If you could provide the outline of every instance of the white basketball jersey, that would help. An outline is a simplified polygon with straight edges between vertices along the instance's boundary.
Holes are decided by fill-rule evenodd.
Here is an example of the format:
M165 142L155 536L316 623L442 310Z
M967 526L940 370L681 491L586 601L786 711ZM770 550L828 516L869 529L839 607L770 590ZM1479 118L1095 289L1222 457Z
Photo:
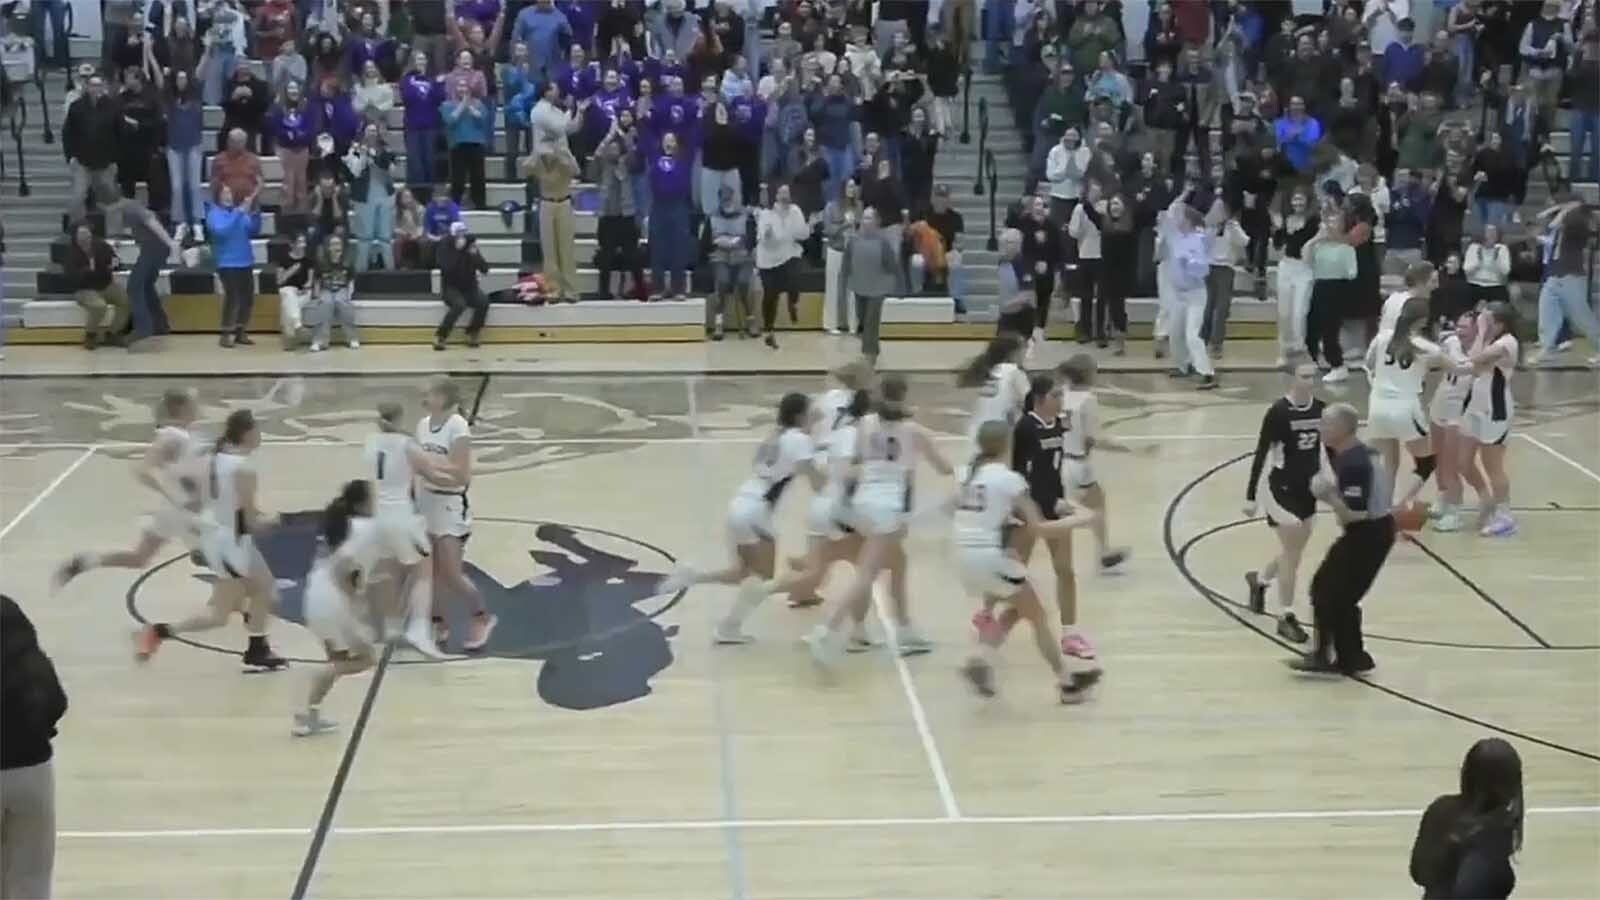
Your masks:
M815 445L801 428L788 428L780 434L771 436L761 444L757 451L751 476L740 486L739 495L748 498L760 499L770 504L775 504L792 479L799 465L811 459L815 453Z
M433 427L430 417L425 416L419 421L416 431L416 439L425 452L443 457L447 460L456 441L464 437L470 437L470 428L464 417L459 414L453 414L438 428ZM463 488L452 486L437 486L438 491L444 493L461 493Z
M969 470L963 473L953 519L955 544L965 547L1001 547L1002 531L1010 518L1019 498L1027 493L1027 484L1022 475L1002 463L991 461L980 465L975 473Z
M975 436L979 427L987 421L1001 421L1013 427L1020 418L1029 388L1029 379L1025 372L1014 363L1006 362L995 365L979 390L979 396L968 432Z
M817 413L811 436L817 447L819 452L827 452L830 435L849 419L849 409L854 397L854 392L841 388L834 388L824 392L813 401L813 408Z
M913 437L910 423L906 421L885 421L875 414L865 418L858 434L857 455L861 462L860 487L892 487L902 489L909 486L917 462L918 445Z
M391 432L382 432L370 436L367 440L364 453L365 465L376 486L378 505L411 508L413 504L412 493L414 480L416 476L409 460L408 452L412 440L410 436Z
M845 495L847 479L844 475L850 462L856 454L859 430L853 419L832 432L829 438L828 457L830 462L826 492L829 497L841 500Z
M206 474L205 448L187 429L171 425L158 426L155 437L155 444L175 447L174 456L157 467L156 477L163 485L169 497L181 500L187 507L197 511L205 500L204 481Z
M1382 331L1374 339L1370 356L1373 366L1371 379L1370 400L1388 400L1420 398L1424 389L1424 382L1429 366L1428 354L1421 348L1414 346L1412 360L1403 364L1396 360L1388 348L1393 337L1392 331Z
M1434 403L1442 409L1453 409L1457 415L1461 412L1466 402L1473 380L1472 374L1455 374L1447 369L1435 389ZM1464 359L1466 355L1459 336L1453 333L1445 336L1441 344L1446 360L1451 363Z
M360 572L359 584L365 585L374 569L385 556L386 544L375 521L367 517L352 517L349 521L349 531L345 539L335 551L333 555L346 561Z
M1511 377L1519 354L1519 344L1514 335L1502 334L1486 347L1498 348L1501 352L1492 367L1475 375L1472 381L1467 408L1485 415L1495 421L1509 420L1513 413L1513 402L1510 386Z
M1088 457L1092 450L1098 427L1098 400L1093 391L1064 390L1062 408L1059 418L1062 428L1062 455L1068 458L1081 459Z
M237 474L254 470L248 456L226 452L217 452L211 457L209 483L210 500L209 509L212 520L222 531L236 540L248 534L243 515L242 502L237 483Z

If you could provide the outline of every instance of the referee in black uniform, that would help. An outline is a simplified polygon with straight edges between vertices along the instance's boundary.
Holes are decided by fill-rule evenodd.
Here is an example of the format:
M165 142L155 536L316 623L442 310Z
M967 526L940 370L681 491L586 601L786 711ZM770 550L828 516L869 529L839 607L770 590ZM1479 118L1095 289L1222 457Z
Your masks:
M1359 604L1374 582L1395 541L1395 525L1389 506L1391 491L1386 473L1375 451L1357 440L1358 414L1350 404L1338 403L1327 406L1321 424L1322 440L1332 456L1333 479L1320 474L1312 480L1312 493L1333 511L1343 529L1313 576L1310 591L1316 630L1315 650L1289 661L1289 666L1299 672L1355 675L1369 672L1376 664L1364 649Z

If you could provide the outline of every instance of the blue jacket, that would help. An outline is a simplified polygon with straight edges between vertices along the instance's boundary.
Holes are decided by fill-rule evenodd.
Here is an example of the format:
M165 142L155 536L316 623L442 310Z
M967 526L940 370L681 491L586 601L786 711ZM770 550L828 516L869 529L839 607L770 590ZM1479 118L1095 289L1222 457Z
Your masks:
M522 10L518 15L512 33L512 42L526 43L534 70L541 73L548 73L560 59L566 46L572 41L573 31L566 15L556 8L545 10L533 5Z
M505 121L508 127L528 128L531 110L540 97L542 85L537 76L526 68L508 64L503 71L501 96L503 100Z
M1396 42L1390 44L1385 50L1383 56L1383 75L1385 84L1398 83L1405 89L1409 90L1412 84L1421 74L1424 63L1424 48L1417 44L1406 45Z
M208 237L211 244L215 267L219 269L249 269L254 267L254 258L251 240L259 232L261 221L259 213L249 211L239 207L228 208L207 202L205 221Z
M1275 136L1281 152L1297 172L1305 172L1309 169L1313 149L1322 140L1322 129L1319 121L1314 117L1307 115L1302 123L1297 124L1287 114L1275 121Z
M474 109L473 100L466 101L451 101L444 104L441 109L444 120L448 145L452 147L468 144L487 145L491 123L488 110L483 101L477 101Z

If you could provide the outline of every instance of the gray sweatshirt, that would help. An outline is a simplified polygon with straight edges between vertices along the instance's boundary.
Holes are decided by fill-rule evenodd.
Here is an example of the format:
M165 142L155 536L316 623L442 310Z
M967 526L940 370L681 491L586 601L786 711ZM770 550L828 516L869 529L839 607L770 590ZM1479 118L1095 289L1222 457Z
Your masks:
M898 250L881 230L874 234L858 232L844 254L841 278L846 289L860 296L873 297L884 297L903 293Z

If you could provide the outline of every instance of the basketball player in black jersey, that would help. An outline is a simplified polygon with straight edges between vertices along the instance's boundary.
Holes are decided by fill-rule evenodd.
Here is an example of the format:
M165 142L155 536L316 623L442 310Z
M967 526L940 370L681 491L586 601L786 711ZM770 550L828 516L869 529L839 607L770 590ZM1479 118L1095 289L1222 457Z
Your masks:
M1274 402L1264 415L1246 489L1244 514L1253 517L1257 510L1257 491L1263 467L1270 452L1275 463L1268 475L1268 497L1265 503L1266 521L1273 529L1280 546L1276 555L1262 570L1245 572L1252 613L1265 614L1267 586L1276 580L1279 605L1277 633L1284 639L1297 644L1307 643L1309 636L1294 614L1294 598L1298 567L1311 531L1316 502L1311 491L1311 480L1323 467L1322 444L1319 429L1325 404L1311 393L1319 372L1314 364L1306 363L1296 367L1287 394Z
M1064 427L1061 420L1062 388L1051 375L1036 375L1031 381L1025 412L1015 428L1012 441L1012 466L1027 482L1029 495L1047 520L1056 520L1072 513L1062 480L1062 451ZM1062 630L1061 648L1073 672L1070 690L1075 698L1099 679L1101 671L1092 645L1077 627L1077 594L1070 532L1061 532L1042 539L1048 546L1056 579L1056 595ZM981 633L997 627L1003 635L1017 620L1016 612L1008 609L997 622L982 612L973 620ZM1009 541L1023 563L1029 561L1038 536L1018 528Z

